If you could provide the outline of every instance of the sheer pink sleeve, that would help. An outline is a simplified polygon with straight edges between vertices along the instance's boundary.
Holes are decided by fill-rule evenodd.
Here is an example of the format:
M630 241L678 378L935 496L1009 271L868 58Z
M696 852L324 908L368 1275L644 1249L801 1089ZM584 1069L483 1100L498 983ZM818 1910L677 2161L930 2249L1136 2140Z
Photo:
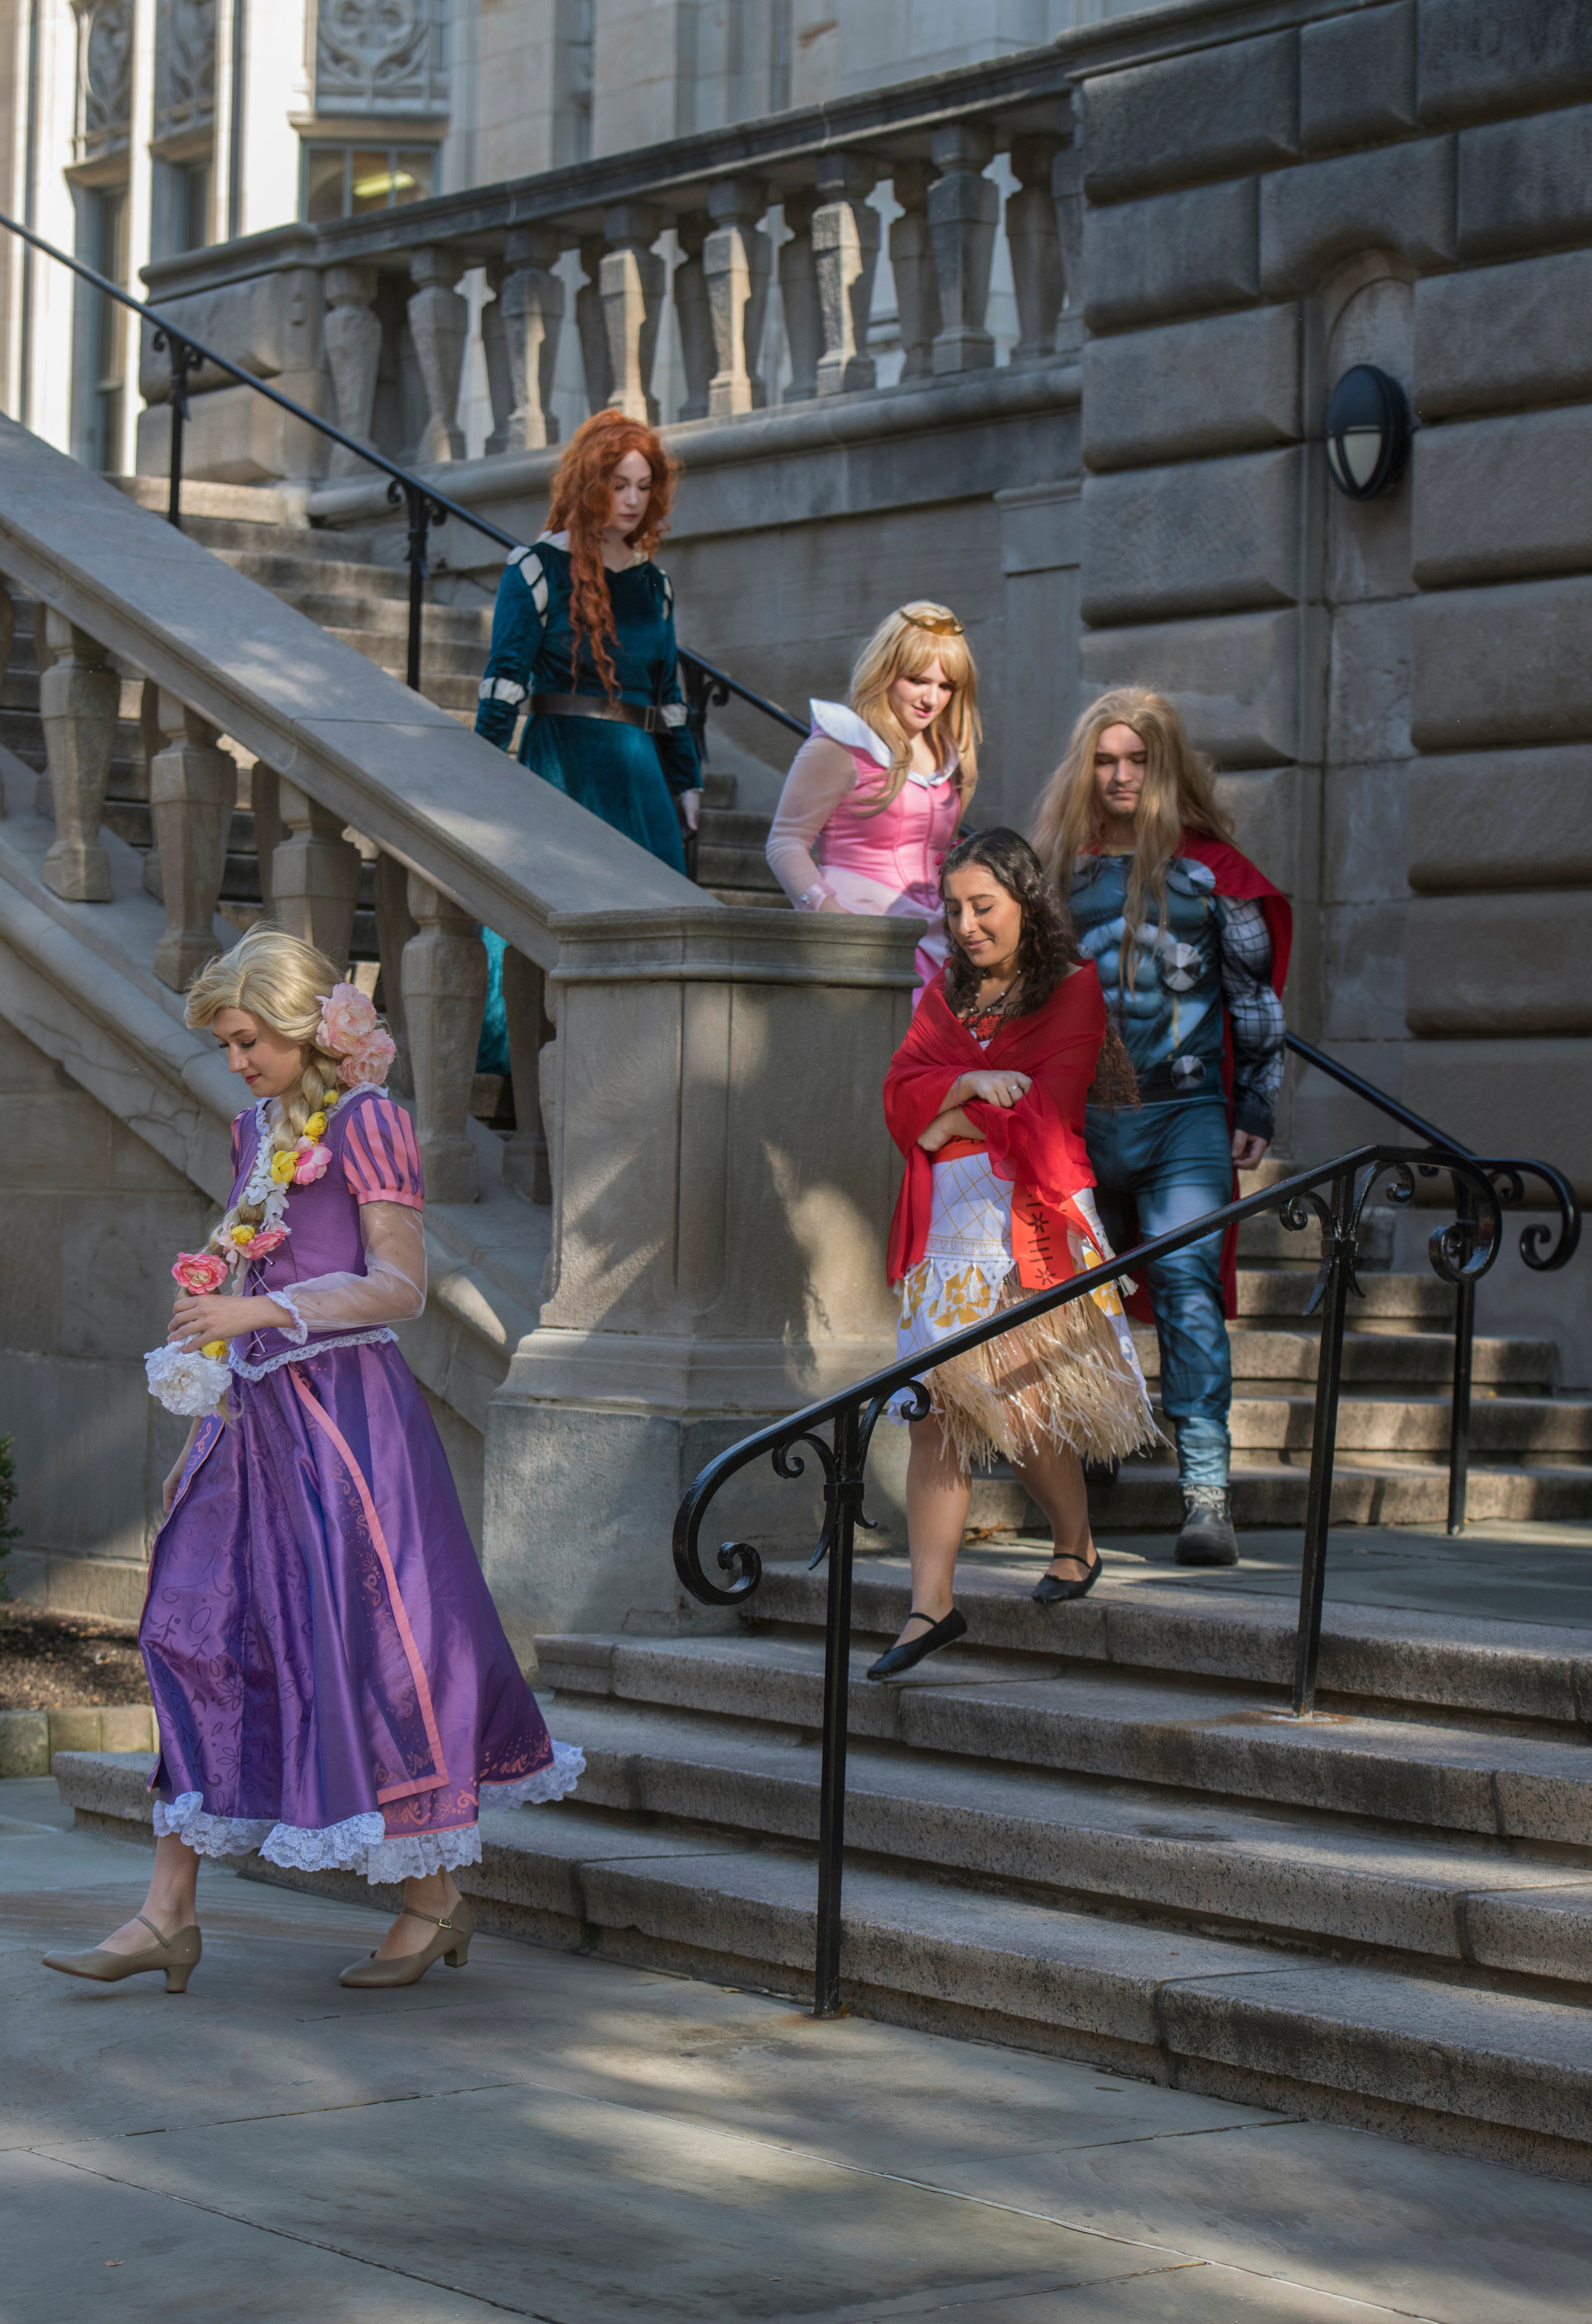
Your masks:
M309 1330L370 1331L418 1317L425 1307L427 1283L424 1231L419 1210L401 1200L364 1202L360 1214L366 1264L365 1273L338 1272L271 1290L266 1296L293 1317L286 1336L301 1343Z
M810 735L796 754L785 782L766 846L767 861L789 899L797 909L816 909L831 891L811 852L819 834L855 783L855 765L849 751L822 732Z

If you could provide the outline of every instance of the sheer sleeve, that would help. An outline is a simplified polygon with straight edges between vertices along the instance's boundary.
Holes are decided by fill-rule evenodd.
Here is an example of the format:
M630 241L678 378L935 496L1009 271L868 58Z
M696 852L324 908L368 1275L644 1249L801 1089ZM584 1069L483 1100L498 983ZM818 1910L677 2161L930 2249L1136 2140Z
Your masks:
M831 891L811 851L825 824L851 790L856 779L851 754L841 744L822 733L811 734L796 754L787 777L767 842L767 861L792 903L799 909L817 909Z
M399 1203L373 1201L362 1204L360 1217L366 1263L365 1273L339 1272L271 1289L264 1295L292 1315L294 1327L286 1336L301 1342L309 1330L365 1331L415 1319L424 1311L427 1287L424 1231L419 1212Z

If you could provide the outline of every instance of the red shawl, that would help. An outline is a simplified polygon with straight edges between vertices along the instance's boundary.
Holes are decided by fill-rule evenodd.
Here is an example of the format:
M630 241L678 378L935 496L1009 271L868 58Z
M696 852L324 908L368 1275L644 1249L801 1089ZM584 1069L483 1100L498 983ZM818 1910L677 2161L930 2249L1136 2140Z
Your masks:
M1097 973L1089 964L1066 976L1040 1010L1002 1023L985 1049L953 1015L939 980L926 990L887 1075L883 1101L888 1128L907 1164L888 1239L888 1280L898 1280L923 1258L932 1211L932 1158L916 1141L943 1109L950 1088L966 1072L1006 1067L1028 1074L1032 1086L1011 1109L971 1100L964 1108L987 1144L993 1174L1014 1186L1013 1251L1026 1287L1044 1287L1073 1272L1061 1213L1078 1190L1094 1185L1083 1137L1085 1095L1093 1079L1108 1019ZM943 1151L967 1151L964 1140Z

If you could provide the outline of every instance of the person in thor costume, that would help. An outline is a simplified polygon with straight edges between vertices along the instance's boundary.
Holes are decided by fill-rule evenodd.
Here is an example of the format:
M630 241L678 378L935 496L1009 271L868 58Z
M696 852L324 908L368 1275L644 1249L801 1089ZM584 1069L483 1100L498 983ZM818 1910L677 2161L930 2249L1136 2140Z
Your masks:
M1230 842L1231 825L1216 801L1209 765L1191 746L1181 715L1166 698L1143 688L1109 691L1081 719L1035 815L1035 845L1072 914L1083 956L1094 964L1112 1020L1120 1031L1139 1077L1139 1105L1088 1108L1085 1138L1105 1229L1118 1250L1169 1232L1235 1198L1238 1172L1256 1169L1271 1142L1286 1051L1282 999L1292 937L1292 908L1277 890ZM1143 1270L1160 1347L1162 1408L1174 1430L1184 1516L1175 1554L1182 1565L1226 1565L1238 1562L1230 1497L1231 1360L1225 1320L1236 1313L1236 1232L1209 1238Z

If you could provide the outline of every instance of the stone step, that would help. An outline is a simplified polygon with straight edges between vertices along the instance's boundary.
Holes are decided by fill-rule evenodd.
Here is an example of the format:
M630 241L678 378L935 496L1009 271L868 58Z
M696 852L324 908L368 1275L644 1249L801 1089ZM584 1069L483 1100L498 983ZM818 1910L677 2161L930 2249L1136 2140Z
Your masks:
M433 682L437 678L466 680L472 706L477 699L483 649L474 641L423 633L422 690L429 696ZM400 625L391 628L345 627L328 622L322 623L328 633L401 679L407 668L406 629Z
M878 1648L857 1646L850 1656L849 1732L869 1740L974 1759L1143 1784L1511 1840L1580 1847L1592 1831L1592 1766L1582 1740L1415 1717L1324 1715L1305 1723L1289 1718L1282 1691L1158 1674L1153 1681L1114 1670L962 1646L939 1655L904 1682L877 1686L862 1676ZM566 1637L545 1640L538 1675L560 1693L817 1730L822 1720L823 1643L757 1632L745 1639Z
M1369 1333L1348 1331L1343 1341L1342 1376L1347 1384L1396 1388L1448 1387L1453 1372L1453 1343L1450 1335L1414 1331ZM1320 1333L1242 1320L1229 1328L1235 1379L1247 1383L1308 1381L1313 1386L1320 1355ZM1503 1385L1544 1390L1551 1381L1558 1356L1551 1341L1478 1336L1473 1342L1473 1379L1477 1388ZM1146 1379L1159 1379L1159 1348L1153 1329L1134 1332Z
M1434 1329L1452 1329L1455 1298L1454 1290L1431 1274L1390 1273L1363 1277L1364 1297L1351 1297L1348 1313L1353 1328L1365 1329L1368 1324L1418 1320ZM1238 1271L1238 1300L1240 1320L1271 1317L1304 1320L1304 1311L1315 1281L1314 1261L1284 1266L1241 1266ZM1312 1319L1306 1328L1318 1329Z
M1411 1456L1398 1464L1339 1446L1335 1459L1330 1521L1335 1525L1440 1523L1448 1511L1447 1458ZM1474 1522L1569 1521L1592 1517L1592 1466L1568 1462L1541 1466L1471 1462L1468 1509ZM1113 1487L1090 1480L1090 1512L1097 1531L1175 1531L1183 1518L1176 1471L1168 1460L1126 1465ZM1234 1522L1242 1527L1303 1525L1310 1466L1306 1454L1263 1462L1251 1448L1233 1464L1231 1480ZM984 1514L1007 1506L1006 1499L975 1480L974 1523L1040 1525L1036 1512L1021 1518ZM1021 1494L1014 1483L1004 1494Z
M1592 1452L1592 1400L1495 1394L1477 1397L1471 1407L1471 1447L1477 1455L1587 1454ZM1394 1391L1382 1396L1345 1394L1339 1403L1336 1442L1340 1452L1447 1455L1450 1421L1449 1397ZM1313 1395L1281 1390L1263 1397L1241 1390L1234 1397L1229 1423L1235 1449L1308 1452L1313 1436Z
M855 2013L1073 2056L1156 2080L1582 2179L1592 2177L1592 2030L1584 1986L1522 1992L1480 1968L1419 1976L1390 1964L1327 1960L1271 1944L992 1895L860 1862L848 1864L843 1897L842 1997ZM755 1846L713 1831L683 1831L568 1802L554 1808L482 1813L483 1860L459 1875L481 1927L533 1942L806 1997L811 1994L815 1872L811 1850L796 1844ZM54 1761L60 1796L87 1827L148 1838L148 1755L76 1752ZM291 1873L251 1858L240 1862L245 1877L331 1895L369 1897L353 1875Z
M407 588L386 596L360 590L322 589L309 578L276 589L276 595L308 618L337 633L368 632L407 644L408 617ZM428 605L423 609L422 630L423 659L436 646L467 647L478 678L490 645L490 622L472 609Z

